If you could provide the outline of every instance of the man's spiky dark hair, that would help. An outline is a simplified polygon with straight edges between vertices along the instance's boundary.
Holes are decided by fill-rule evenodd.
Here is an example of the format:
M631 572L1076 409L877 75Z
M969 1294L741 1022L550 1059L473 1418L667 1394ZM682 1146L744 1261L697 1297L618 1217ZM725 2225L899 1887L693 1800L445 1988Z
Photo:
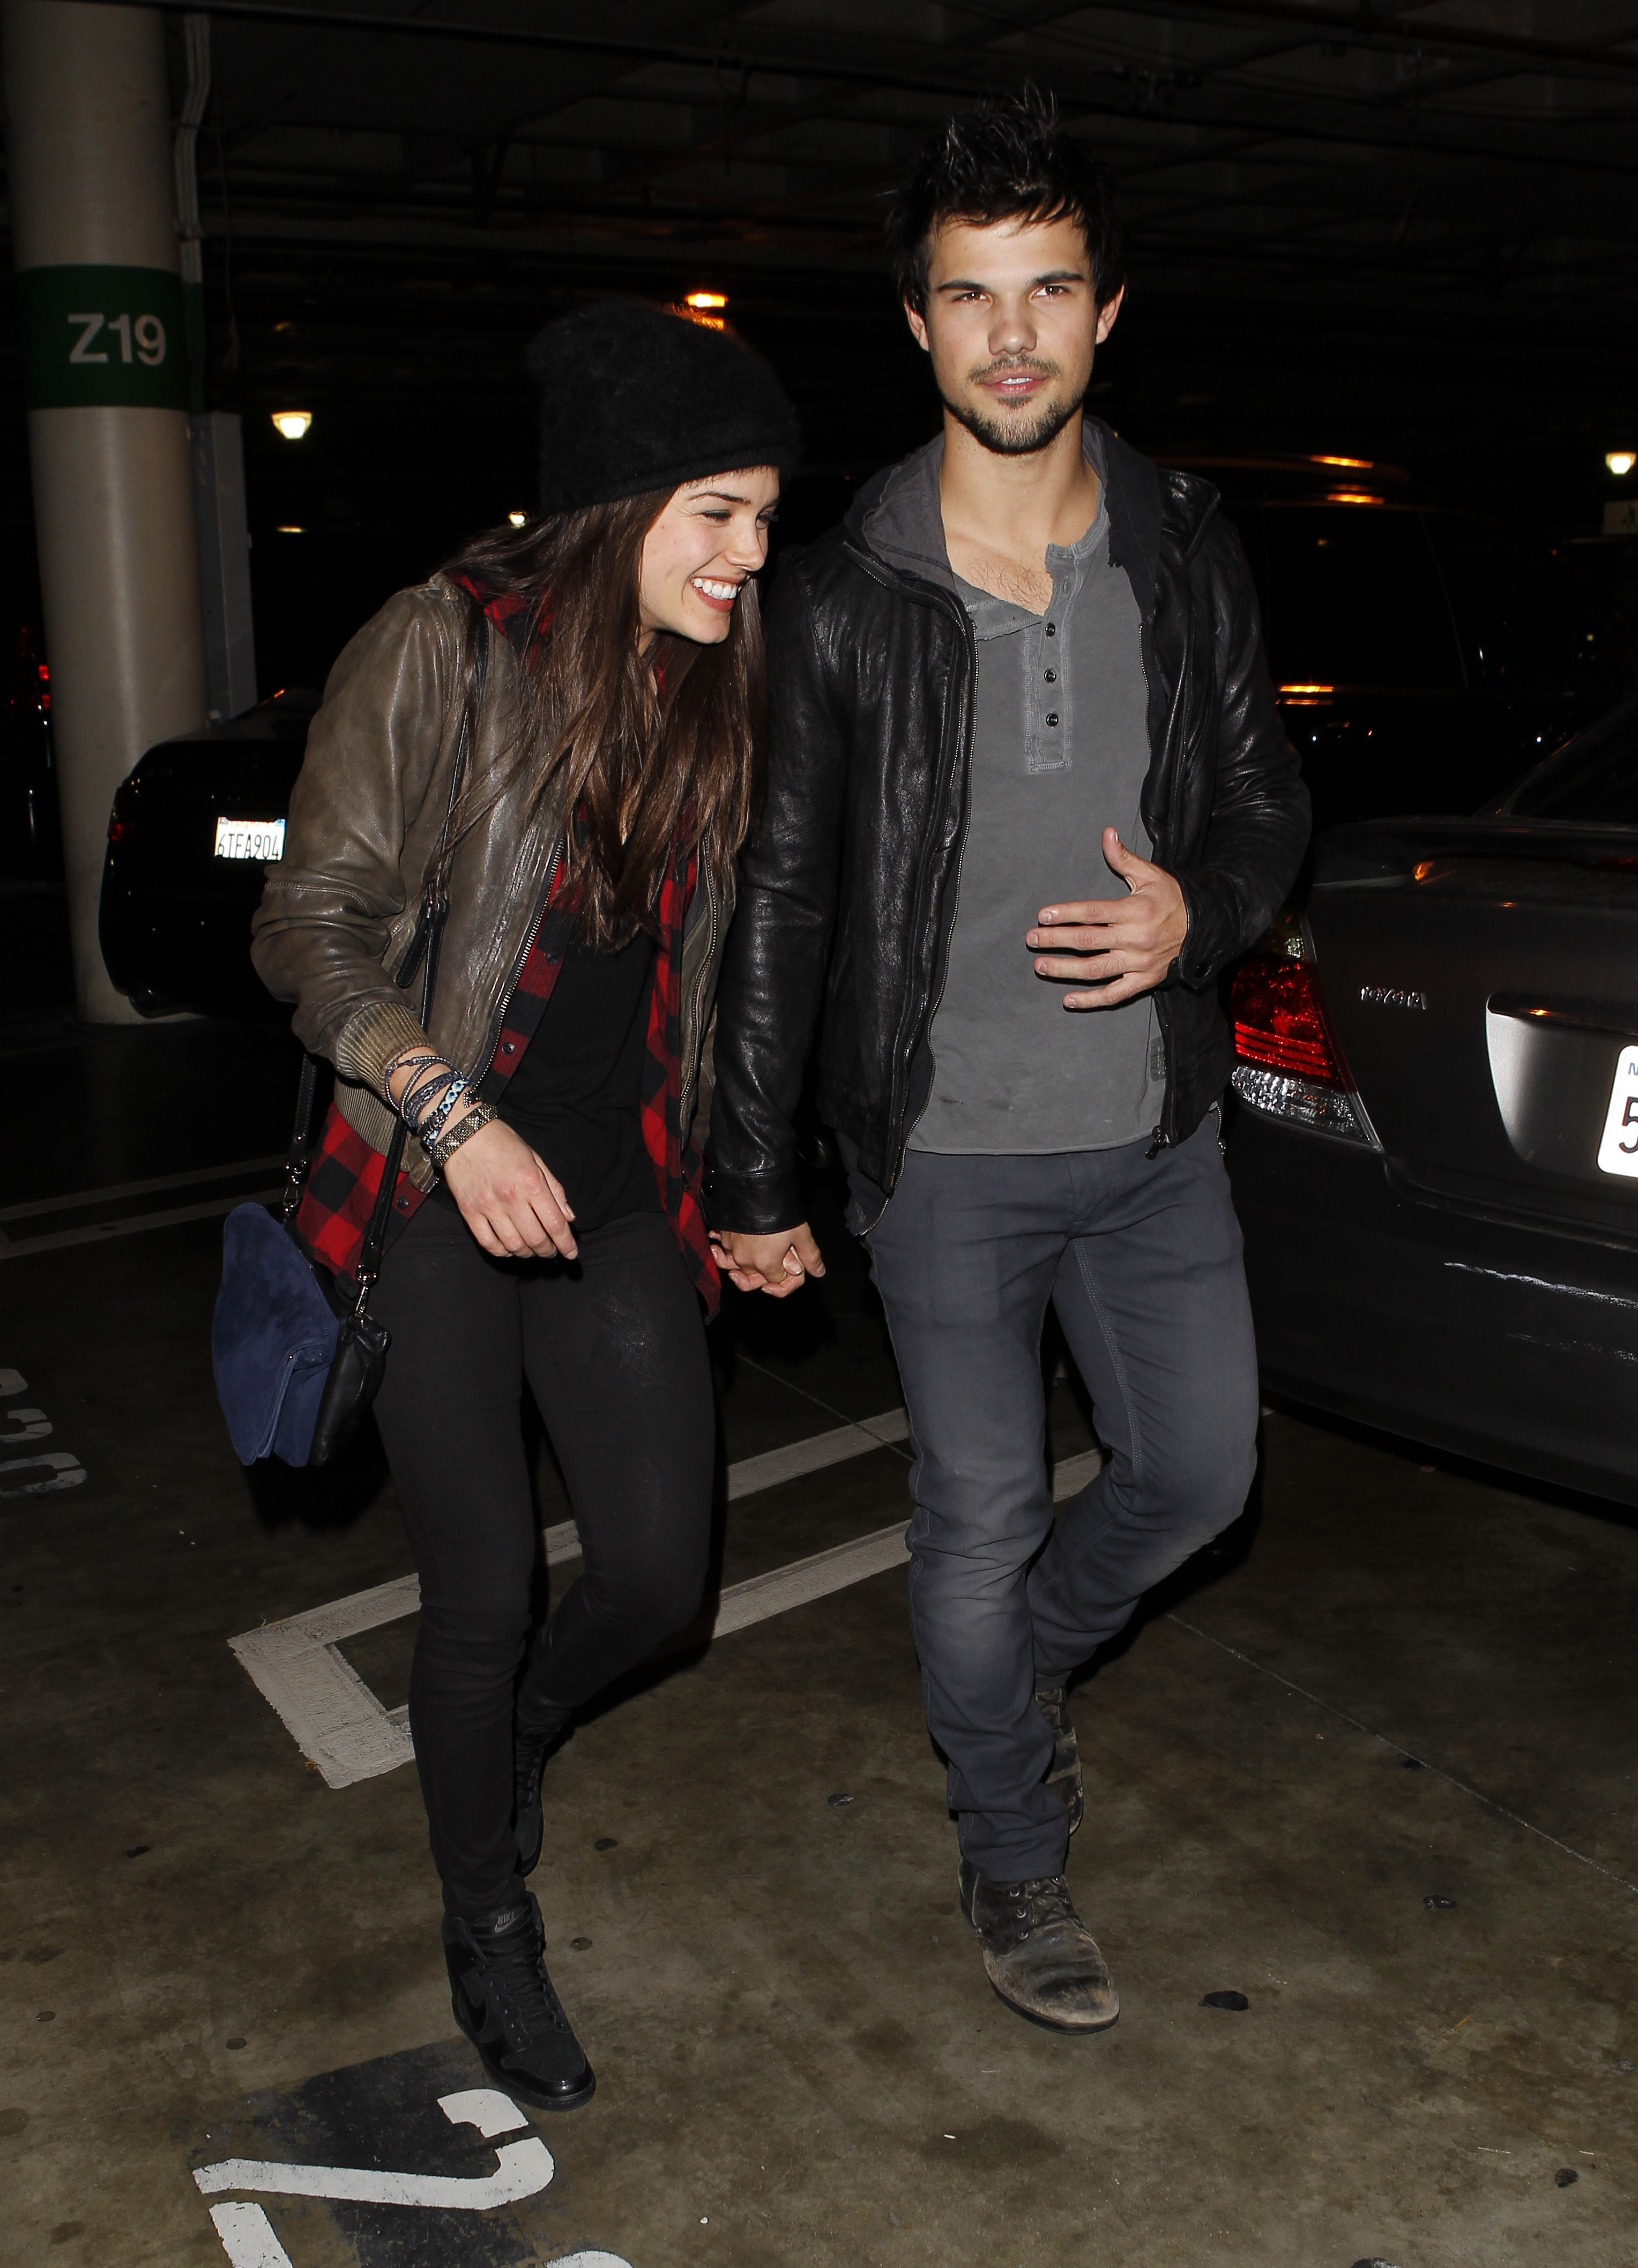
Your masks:
M1028 85L1019 93L985 101L961 118L948 119L928 137L894 195L886 224L888 246L900 296L919 312L926 312L930 239L936 226L951 219L986 225L1006 221L1048 222L1068 217L1079 225L1086 239L1098 305L1106 305L1123 284L1119 223L1108 172L1063 130L1053 98Z

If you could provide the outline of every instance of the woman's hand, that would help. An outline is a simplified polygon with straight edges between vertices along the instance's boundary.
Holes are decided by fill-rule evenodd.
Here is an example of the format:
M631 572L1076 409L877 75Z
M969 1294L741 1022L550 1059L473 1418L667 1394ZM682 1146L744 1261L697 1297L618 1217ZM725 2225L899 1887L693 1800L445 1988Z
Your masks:
M809 1226L805 1222L789 1230L764 1235L727 1230L712 1231L711 1244L719 1266L738 1289L749 1292L759 1291L780 1299L801 1288L809 1276L823 1278L826 1270Z
M541 1158L504 1122L497 1118L467 1139L450 1159L443 1175L466 1224L483 1248L492 1256L576 1257L577 1247L571 1226L574 1215L563 1187Z

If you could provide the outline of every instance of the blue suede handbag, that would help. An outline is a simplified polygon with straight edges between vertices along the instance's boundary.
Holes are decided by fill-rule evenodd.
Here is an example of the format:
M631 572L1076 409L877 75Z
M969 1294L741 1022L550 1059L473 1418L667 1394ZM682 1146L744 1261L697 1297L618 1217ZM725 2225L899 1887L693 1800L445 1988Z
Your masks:
M384 1377L391 1335L369 1311L370 1294L380 1271L407 1133L400 1123L389 1144L356 1277L348 1289L306 1256L296 1240L295 1219L310 1166L319 1065L305 1055L279 1218L255 1203L235 1207L225 1224L223 1278L213 1316L211 1347L217 1389L235 1452L247 1467L271 1454L295 1467L328 1463L355 1434ZM415 933L394 983L406 990L424 969L419 1021L428 1025L442 931L448 909L447 880L460 795L489 656L487 621L480 615L446 819L425 882Z

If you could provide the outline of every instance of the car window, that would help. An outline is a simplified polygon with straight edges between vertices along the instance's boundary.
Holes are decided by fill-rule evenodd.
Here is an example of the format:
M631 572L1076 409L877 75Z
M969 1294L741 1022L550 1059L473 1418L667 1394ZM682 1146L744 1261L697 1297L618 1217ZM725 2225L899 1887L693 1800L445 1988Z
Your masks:
M1247 552L1258 551L1269 660L1279 686L1340 689L1461 691L1465 684L1460 653L1442 580L1419 514L1365 504L1265 507Z
M1430 534L1443 567L1452 608L1488 688L1522 697L1615 700L1621 687L1625 642L1573 570L1545 544L1534 545L1485 524L1440 515L1431 522Z
M1507 810L1515 814L1597 825L1638 826L1638 709L1584 738L1594 745L1583 755L1575 746L1526 782L1508 800Z

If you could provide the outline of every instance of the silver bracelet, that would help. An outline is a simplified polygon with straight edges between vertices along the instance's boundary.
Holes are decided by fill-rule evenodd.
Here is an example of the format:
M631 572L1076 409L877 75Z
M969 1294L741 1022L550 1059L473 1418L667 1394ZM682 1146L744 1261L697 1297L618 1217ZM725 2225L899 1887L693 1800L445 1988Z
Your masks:
M479 1102L474 1105L452 1130L441 1136L431 1153L434 1167L443 1172L458 1148L476 1131L494 1120L495 1113L488 1105Z

